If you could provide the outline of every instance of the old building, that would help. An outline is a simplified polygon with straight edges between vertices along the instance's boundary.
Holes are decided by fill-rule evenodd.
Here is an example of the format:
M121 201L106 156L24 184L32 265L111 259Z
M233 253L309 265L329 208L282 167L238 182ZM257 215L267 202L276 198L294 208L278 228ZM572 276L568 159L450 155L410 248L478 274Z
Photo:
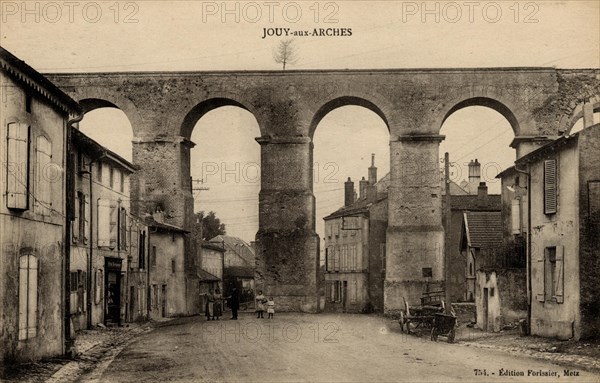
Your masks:
M326 311L356 312L383 311L383 285L386 261L385 257L388 204L387 206L387 189L389 174L377 183L377 170L372 157L372 164L368 171L369 175L368 180L362 179L359 183L359 198L355 201L354 183L349 179L345 184L345 199L343 207L324 218L325 222L325 307Z
M64 298L65 282L65 268L64 245L68 231L66 225L67 207L65 170L67 166L66 153L68 132L66 127L70 116L80 115L79 105L31 67L4 49L0 47L0 118L2 126L2 137L0 144L3 166L1 178L2 182L2 201L0 205L0 240L2 248L0 258L0 360L25 361L60 355L65 352L65 336L68 332L69 324L64 321L66 311Z
M534 335L579 339L597 335L600 330L600 305L597 300L600 295L600 257L598 251L600 247L600 164L597 157L600 152L600 125L595 125L569 136L564 136L516 160L516 168L530 175L527 187L530 239L528 246L530 274L531 304L530 332Z
M198 286L198 276L189 273L189 269L185 259L185 237L189 232L176 226L164 223L163 213L158 211L151 217L145 217L148 229L149 263L148 267L149 295L149 315L151 319L187 315L197 313L199 309L196 296L197 292L196 288L189 290L190 286Z
M479 183L478 189L476 194L472 195L465 192L453 182L450 182L450 209L446 209L447 198L444 198L444 226L446 234L446 251L448 251L448 280L445 284L449 290L449 297L451 302L467 301L474 302L474 289L475 275L474 270L469 269L468 259L461 250L460 244L462 236L462 227L465 212L500 212L500 195L489 195L486 183ZM446 216L446 210L449 214L449 220Z
M218 235L210 240L209 243L220 247L225 250L223 265L223 287L226 295L229 295L232 286L236 285L241 293L244 297L252 292L255 288L254 280L255 272L255 255L252 247L240 238L224 235Z
M74 128L71 132L72 154L71 160L74 165L74 219L71 226L71 268L70 277L71 313L75 329L89 328L98 324L120 324L128 317L139 317L140 308L132 306L127 314L127 302L132 300L138 304L145 300L142 292L145 279L139 272L130 280L139 279L131 297L128 274L133 254L136 254L137 265L140 265L139 240L145 241L145 228L143 223L131 215L130 203L129 180L135 169L134 165ZM131 310L138 313L132 316Z

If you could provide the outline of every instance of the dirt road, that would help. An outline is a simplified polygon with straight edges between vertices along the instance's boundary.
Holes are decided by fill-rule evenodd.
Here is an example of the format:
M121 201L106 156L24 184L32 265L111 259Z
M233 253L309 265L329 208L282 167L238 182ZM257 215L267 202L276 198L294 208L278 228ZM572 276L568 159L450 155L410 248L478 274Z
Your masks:
M100 381L107 382L365 382L446 382L463 381L486 382L522 381L531 382L600 382L600 376L588 372L515 355L442 342L435 343L427 339L404 335L399 332L397 323L385 318L359 315L327 315L277 314L275 319L257 319L246 313L238 321L226 320L208 322L199 317L179 319L139 338L114 359L102 373ZM577 376L566 376L567 370Z

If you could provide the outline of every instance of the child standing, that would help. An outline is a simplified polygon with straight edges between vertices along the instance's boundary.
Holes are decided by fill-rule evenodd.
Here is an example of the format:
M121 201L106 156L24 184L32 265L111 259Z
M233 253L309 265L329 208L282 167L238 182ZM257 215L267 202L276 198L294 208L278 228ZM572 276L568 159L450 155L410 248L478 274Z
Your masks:
M271 319L273 318L274 314L274 308L275 304L273 300L273 297L269 297L267 304L267 308L268 318Z

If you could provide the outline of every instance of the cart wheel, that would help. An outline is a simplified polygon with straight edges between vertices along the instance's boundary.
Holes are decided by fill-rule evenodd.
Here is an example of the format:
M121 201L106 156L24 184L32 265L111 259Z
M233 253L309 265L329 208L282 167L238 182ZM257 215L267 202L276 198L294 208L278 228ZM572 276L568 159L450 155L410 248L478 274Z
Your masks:
M431 329L431 341L436 341L437 343L438 334L436 326Z
M406 319L405 313L402 310L400 313L399 323L401 328L402 333L403 332L408 333L408 328L406 325ZM405 329L405 325L406 327Z
M455 339L455 329L452 329L449 334L448 337L448 343L453 343Z

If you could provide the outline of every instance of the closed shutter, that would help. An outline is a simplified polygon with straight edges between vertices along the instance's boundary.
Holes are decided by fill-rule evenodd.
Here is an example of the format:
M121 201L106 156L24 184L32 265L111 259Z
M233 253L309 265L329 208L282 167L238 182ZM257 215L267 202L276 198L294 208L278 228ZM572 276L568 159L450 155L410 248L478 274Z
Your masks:
M73 243L77 243L79 239L79 213L78 209L79 205L79 201L78 192L75 196L74 206L77 207L73 209L74 217L71 227L72 235L72 241Z
M98 247L106 247L110 246L110 215L111 211L110 200L106 199L98 199L97 204L98 208L97 217L97 235Z
M37 332L37 285L38 265L37 258L32 255L22 255L19 260L19 340L29 339L36 336Z
M90 203L89 199L87 195L84 195L83 218L83 223L82 227L83 229L83 233L81 233L81 235L83 239L83 244L87 244L91 237L91 234L89 222L91 213L90 208Z
M543 258L537 260L534 264L532 268L532 288L538 302L545 302L545 259Z
M52 176L50 165L51 163L51 144L46 137L42 136L37 137L36 154L36 164L37 180L35 194L37 202L36 208L41 214L48 215L50 212L52 201L50 177Z
M511 233L514 234L520 234L521 232L520 208L520 200L514 198L511 202Z
M118 224L119 228L118 239L118 246L119 250L126 250L127 248L127 218L126 209L122 208L121 207L119 214L119 220Z
M557 212L557 177L556 160L545 160L544 163L544 214L553 214Z
M110 207L110 219L109 221L110 243L109 247L112 249L117 246L118 234L118 208L117 203L111 202ZM106 220L105 222L104 224L106 224Z
M29 197L28 199L29 190L29 126L22 123L8 123L7 150L7 181L6 185L7 201L7 208L25 210L29 208Z
M564 303L564 246L562 246L559 252L558 250L556 255L555 278L555 290L554 294L557 303Z

